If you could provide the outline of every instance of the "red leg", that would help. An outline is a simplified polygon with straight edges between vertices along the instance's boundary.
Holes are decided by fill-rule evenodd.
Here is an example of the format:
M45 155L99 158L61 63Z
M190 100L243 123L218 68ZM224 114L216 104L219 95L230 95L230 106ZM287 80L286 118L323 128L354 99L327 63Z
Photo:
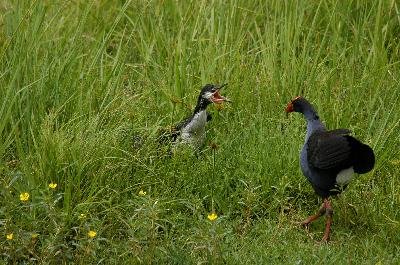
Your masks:
M310 216L302 222L301 221L301 225L308 227L308 225L316 220L320 217L325 214L326 210L326 207L324 202L321 207L315 215Z
M324 204L326 211L326 215L327 217L325 230L324 235L322 239L323 242L327 242L329 239L330 232L332 223L333 210L330 202L328 198L324 199Z

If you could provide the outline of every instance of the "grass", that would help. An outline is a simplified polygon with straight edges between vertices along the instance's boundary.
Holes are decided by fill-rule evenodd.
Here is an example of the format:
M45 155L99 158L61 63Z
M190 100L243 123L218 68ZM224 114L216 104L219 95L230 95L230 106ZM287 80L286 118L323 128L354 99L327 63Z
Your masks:
M398 264L400 260L400 194L399 190L400 104L400 7L397 1L333 1L249 1L239 0L217 1L20 1L0 2L0 158L0 250L2 262L14 264L89 264L93 263L114 264L193 264L197 263L220 264ZM323 221L313 224L309 234L295 224L317 210L320 202L299 170L298 156L305 135L305 122L299 114L286 118L283 110L289 99L301 94L308 98L316 107L329 128L350 128L356 136L373 147L377 158L375 169L370 173L357 177L340 197L333 202L335 210L332 241L324 246L316 242L322 237ZM204 83L230 83L224 93L235 102L220 109L209 107L214 118L208 126L208 141L218 144L216 151L206 145L199 158L184 150L171 157L156 145L157 132L185 117L194 106L199 89ZM210 222L206 216L214 211L219 217ZM30 195L28 201L20 201L20 194L26 192ZM88 231L96 231L96 236L91 238ZM55 190L49 187L49 183L57 183Z

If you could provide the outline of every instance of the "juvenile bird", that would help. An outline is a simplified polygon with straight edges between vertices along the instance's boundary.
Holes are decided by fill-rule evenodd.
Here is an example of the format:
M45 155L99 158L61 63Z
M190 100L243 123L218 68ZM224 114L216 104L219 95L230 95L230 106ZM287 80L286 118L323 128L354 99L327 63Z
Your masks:
M211 116L206 110L208 106L212 103L218 104L224 102L232 102L225 97L221 96L220 90L228 84L219 85L211 84L206 84L201 90L197 100L197 104L194 110L192 115L180 122L172 128L171 133L171 139L175 145L187 144L191 146L196 150L199 150L203 145L205 141L206 137L206 123L211 120Z
M375 162L375 156L373 150L367 145L362 143L358 140L350 135L350 130L345 129L327 130L324 124L321 122L317 113L311 104L304 97L297 97L288 103L285 113L298 112L303 114L307 122L307 132L305 138L305 143L300 153L300 163L302 172L311 184L316 194L323 198L323 204L317 213L304 220L301 224L307 227L311 223L326 213L326 225L324 234L322 241L328 242L331 228L333 211L329 197L341 193L347 186L353 177L355 173L361 174L369 172L373 169Z

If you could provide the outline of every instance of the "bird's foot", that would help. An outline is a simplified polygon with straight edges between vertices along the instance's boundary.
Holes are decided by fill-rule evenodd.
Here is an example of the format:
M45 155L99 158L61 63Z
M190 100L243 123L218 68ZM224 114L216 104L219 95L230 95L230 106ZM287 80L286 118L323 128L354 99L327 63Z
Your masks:
M308 232L310 227L310 222L306 222L306 220L305 220L301 222L297 222L296 224L304 229Z
M310 216L304 220L305 221L300 222L300 225L307 229L308 229L310 224L315 221L319 218L325 214L326 211L325 202L321 207L316 214Z
M328 243L329 239L329 234L324 234L323 238L321 239L320 243Z

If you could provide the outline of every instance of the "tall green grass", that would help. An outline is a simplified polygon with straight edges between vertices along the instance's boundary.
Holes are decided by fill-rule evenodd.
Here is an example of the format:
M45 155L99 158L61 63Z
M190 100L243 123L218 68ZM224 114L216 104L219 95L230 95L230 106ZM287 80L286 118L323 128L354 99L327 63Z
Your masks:
M395 1L302 1L212 1L15 1L0 2L0 180L0 253L4 262L13 263L144 263L210 264L269 263L309 264L315 263L395 264L399 262L400 195L399 191L400 101L400 5ZM374 147L378 163L372 172L358 177L334 203L335 212L332 241L328 246L315 244L323 232L323 221L312 226L310 233L298 228L296 222L315 211L320 202L299 170L298 157L305 133L305 124L300 114L285 118L283 108L296 95L304 95L314 104L329 128L350 128L355 136ZM220 110L210 106L213 119L208 125L208 143L215 142L219 148L212 150L207 144L198 158L185 149L172 156L158 146L156 139L160 128L171 126L190 113L202 84L229 82L223 93L234 101ZM31 195L27 202L19 201L19 195L25 191ZM211 211L220 216L213 222L206 218ZM96 238L89 239L88 230L97 231ZM54 191L47 186L51 182L59 184ZM13 240L5 239L12 233Z

